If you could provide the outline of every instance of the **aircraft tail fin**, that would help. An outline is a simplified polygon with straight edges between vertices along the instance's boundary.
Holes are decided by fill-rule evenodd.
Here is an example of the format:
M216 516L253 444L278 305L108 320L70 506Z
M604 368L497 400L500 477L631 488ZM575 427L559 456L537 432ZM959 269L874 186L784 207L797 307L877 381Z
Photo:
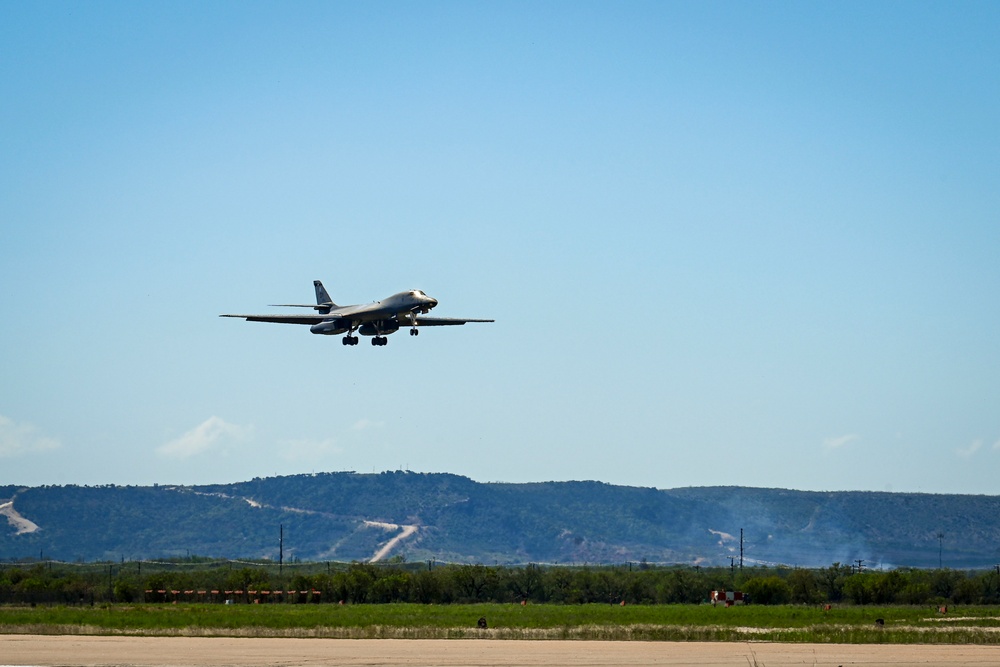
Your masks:
M332 300L327 291L320 280L314 280L314 286L316 295L317 307L316 309L322 314L329 313L331 309L337 307L337 306Z

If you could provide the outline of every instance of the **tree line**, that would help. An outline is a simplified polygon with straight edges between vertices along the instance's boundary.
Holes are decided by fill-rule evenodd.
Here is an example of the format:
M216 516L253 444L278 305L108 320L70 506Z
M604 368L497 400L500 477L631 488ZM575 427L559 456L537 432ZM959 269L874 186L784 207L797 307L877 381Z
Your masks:
M1000 568L982 571L902 569L862 570L838 563L819 569L770 567L706 568L629 563L615 566L490 566L481 564L389 563L317 563L280 567L273 563L200 563L195 559L183 562L153 564L137 562L93 564L33 563L0 564L0 603L41 603L76 604L156 602L315 603L373 604L402 602L428 604L493 602L497 603L616 604L695 604L707 601L712 590L740 590L755 604L1000 604Z

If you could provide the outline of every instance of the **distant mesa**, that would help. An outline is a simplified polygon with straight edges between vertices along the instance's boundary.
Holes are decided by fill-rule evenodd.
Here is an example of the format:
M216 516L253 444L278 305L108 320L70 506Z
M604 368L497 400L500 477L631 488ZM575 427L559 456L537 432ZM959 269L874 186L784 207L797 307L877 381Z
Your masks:
M84 486L0 487L0 559L36 558L38 554L64 561L157 559L197 554L215 558L279 558L278 527L283 531L283 557L302 560L369 561L393 560L514 564L652 563L731 566L742 555L745 563L820 567L863 560L865 567L993 568L1000 536L1000 497L866 492L810 492L738 487L708 487L660 490L582 481L523 484L479 483L459 475L395 471L376 474L332 472L255 479L233 484L190 486Z

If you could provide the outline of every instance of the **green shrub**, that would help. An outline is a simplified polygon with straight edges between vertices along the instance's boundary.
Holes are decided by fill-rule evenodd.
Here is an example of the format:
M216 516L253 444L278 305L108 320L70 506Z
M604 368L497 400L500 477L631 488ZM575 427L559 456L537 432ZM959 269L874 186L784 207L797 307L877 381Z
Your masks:
M748 595L753 604L774 605L787 604L791 598L791 589L787 583L776 575L765 577L758 577L747 580L743 586L743 592Z

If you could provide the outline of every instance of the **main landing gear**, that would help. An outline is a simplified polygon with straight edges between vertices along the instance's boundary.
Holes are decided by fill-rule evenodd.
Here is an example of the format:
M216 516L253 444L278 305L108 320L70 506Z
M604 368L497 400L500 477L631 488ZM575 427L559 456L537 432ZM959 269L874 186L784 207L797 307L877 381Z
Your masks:
M359 342L359 337L349 335L342 338L342 344L346 346L356 346ZM373 346L386 346L388 338L380 336L374 336L371 340Z
M419 330L415 327L414 327L410 329L410 335L412 336L416 336L419 334Z

